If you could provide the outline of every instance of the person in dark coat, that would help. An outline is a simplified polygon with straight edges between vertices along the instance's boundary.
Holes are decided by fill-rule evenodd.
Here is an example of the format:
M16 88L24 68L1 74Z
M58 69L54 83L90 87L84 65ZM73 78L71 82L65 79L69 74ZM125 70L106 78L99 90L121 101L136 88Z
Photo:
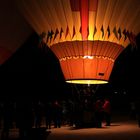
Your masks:
M138 127L140 127L140 101L137 101L136 104L136 112L138 124Z
M102 127L102 104L103 104L101 100L99 98L95 103L94 107L95 113L95 127L100 128Z
M47 129L51 129L52 117L52 106L51 102L46 102L45 105L45 115L46 123L46 127Z
M56 128L60 128L61 127L62 115L62 106L57 102L59 101L55 101L53 105L53 113L54 127Z
M2 137L1 135L2 139L6 139L4 140L8 139L9 135L9 131L11 127L12 129L13 115L13 109L12 102L8 100L6 100L3 107L3 118L4 122L3 126Z
M104 119L105 117L106 126L110 126L111 120L111 108L109 99L105 98L104 103L102 109L103 107Z
M21 101L20 98L17 103L17 108L16 113L17 111L16 115L17 113L17 121L16 119L17 123L17 128L19 128L19 134L20 140L26 140L24 139L28 140L32 139L30 138L31 134L32 124L32 105L30 101L31 100L26 99L28 98L24 99L22 97Z

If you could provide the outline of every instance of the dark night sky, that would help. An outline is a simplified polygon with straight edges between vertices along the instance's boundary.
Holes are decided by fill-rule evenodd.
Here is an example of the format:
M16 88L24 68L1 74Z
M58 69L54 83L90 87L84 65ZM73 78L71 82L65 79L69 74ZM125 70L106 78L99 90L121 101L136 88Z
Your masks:
M31 97L33 94L40 97L46 95L46 97L56 97L65 96L69 94L69 90L72 87L64 82L64 78L62 72L60 68L59 62L52 52L51 52L49 48L44 51L46 51L45 55L41 52L39 50L37 46L38 42L38 35L33 34L23 46L8 60L4 64L0 66L1 88L1 96L13 96L11 95L20 96L26 95ZM129 96L140 97L139 90L140 82L137 81L140 79L139 57L140 59L140 35L138 35L137 40L138 48L134 49L129 45L121 54L116 61L109 81L110 83L104 86L100 86L101 89L107 89L106 93L110 90L111 92L118 91L126 91Z

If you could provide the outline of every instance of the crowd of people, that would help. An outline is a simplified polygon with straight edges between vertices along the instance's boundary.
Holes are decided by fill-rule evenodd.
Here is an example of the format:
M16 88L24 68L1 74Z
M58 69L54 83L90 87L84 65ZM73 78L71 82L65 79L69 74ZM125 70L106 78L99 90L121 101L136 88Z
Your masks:
M71 100L63 101L54 100L52 101L45 101L37 100L33 101L26 99L22 99L15 102L12 102L8 100L1 104L0 115L1 120L3 120L3 124L1 124L2 133L1 137L7 139L7 138L9 134L9 129L13 127L13 122L15 122L16 126L19 130L19 137L22 139L28 139L28 138L31 134L32 127L33 128L38 128L45 127L45 129L51 129L52 127L56 128L60 128L63 124L66 124L70 126L74 126L78 128L80 127L84 127L89 123L92 127L101 128L104 123L107 127L111 125L111 104L109 99L105 98L97 99L92 102L91 100L86 99L81 101L77 101L75 102ZM140 119L139 121L139 126L140 124ZM44 122L42 121L45 120Z
M1 132L1 137L0 139L8 140L9 134L10 129L15 128L19 129L19 138L22 140L27 139L25 140L31 139L32 132L33 128L37 128L39 131L39 129L44 127L47 131L47 129L51 129L51 125L53 124L55 128L59 128L61 127L62 113L62 107L58 102L57 100L52 102L46 101L47 102L43 102L40 100L35 100L33 101L27 98L24 99L23 97L21 98L19 98L16 102L9 99L7 99L2 103L0 105L0 127L2 134ZM43 124L43 121L45 117L45 124Z

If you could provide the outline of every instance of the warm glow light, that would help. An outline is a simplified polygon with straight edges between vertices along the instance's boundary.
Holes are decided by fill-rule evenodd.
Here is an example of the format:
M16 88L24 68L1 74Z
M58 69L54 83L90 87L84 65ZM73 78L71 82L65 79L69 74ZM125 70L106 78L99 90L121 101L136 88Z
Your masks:
M85 56L82 58L87 59L85 58L92 59L93 59L93 56Z
M108 82L109 81L99 80L69 80L65 81L68 83L79 84L89 84L87 85L92 84L107 84Z

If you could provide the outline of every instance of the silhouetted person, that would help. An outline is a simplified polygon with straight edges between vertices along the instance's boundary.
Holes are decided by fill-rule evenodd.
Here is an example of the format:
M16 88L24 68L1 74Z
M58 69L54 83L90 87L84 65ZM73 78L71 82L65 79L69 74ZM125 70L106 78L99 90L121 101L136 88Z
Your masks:
M130 101L130 118L134 120L136 119L136 104L133 100L131 103Z
M83 112L83 107L80 101L78 101L74 103L74 123L76 127L77 128L81 128L82 126Z
M0 130L2 127L3 114L4 105L1 101L0 106Z
M61 127L62 115L62 108L60 104L59 105L58 101L55 101L53 107L53 114L54 124L55 128L60 128Z
M109 99L105 98L104 102L103 107L104 118L106 123L106 126L110 126L111 118L111 108Z
M137 101L136 106L136 111L138 124L139 128L140 126L140 101Z
M16 109L17 113L17 126L19 129L19 136L21 140L30 140L31 138L30 139L31 134L32 124L32 106L30 100L29 101L27 96L26 98L22 98L21 100L19 99L17 103L17 111Z
M51 102L46 102L45 105L45 113L46 125L47 129L51 129L52 115L52 106Z
M40 128L41 127L42 117L43 110L43 106L41 101L39 101L34 104L35 120L35 128Z
M7 140L9 136L9 130L12 126L13 119L12 121L13 117L13 107L12 109L13 105L12 107L12 102L7 100L8 101L5 101L3 108L3 119L4 121L2 135L2 139L3 139Z
M74 102L70 100L68 101L67 110L68 110L67 113L68 122L70 126L73 126L74 124Z
M100 128L102 127L102 101L98 99L95 103L95 108L94 106L95 114L95 127Z

